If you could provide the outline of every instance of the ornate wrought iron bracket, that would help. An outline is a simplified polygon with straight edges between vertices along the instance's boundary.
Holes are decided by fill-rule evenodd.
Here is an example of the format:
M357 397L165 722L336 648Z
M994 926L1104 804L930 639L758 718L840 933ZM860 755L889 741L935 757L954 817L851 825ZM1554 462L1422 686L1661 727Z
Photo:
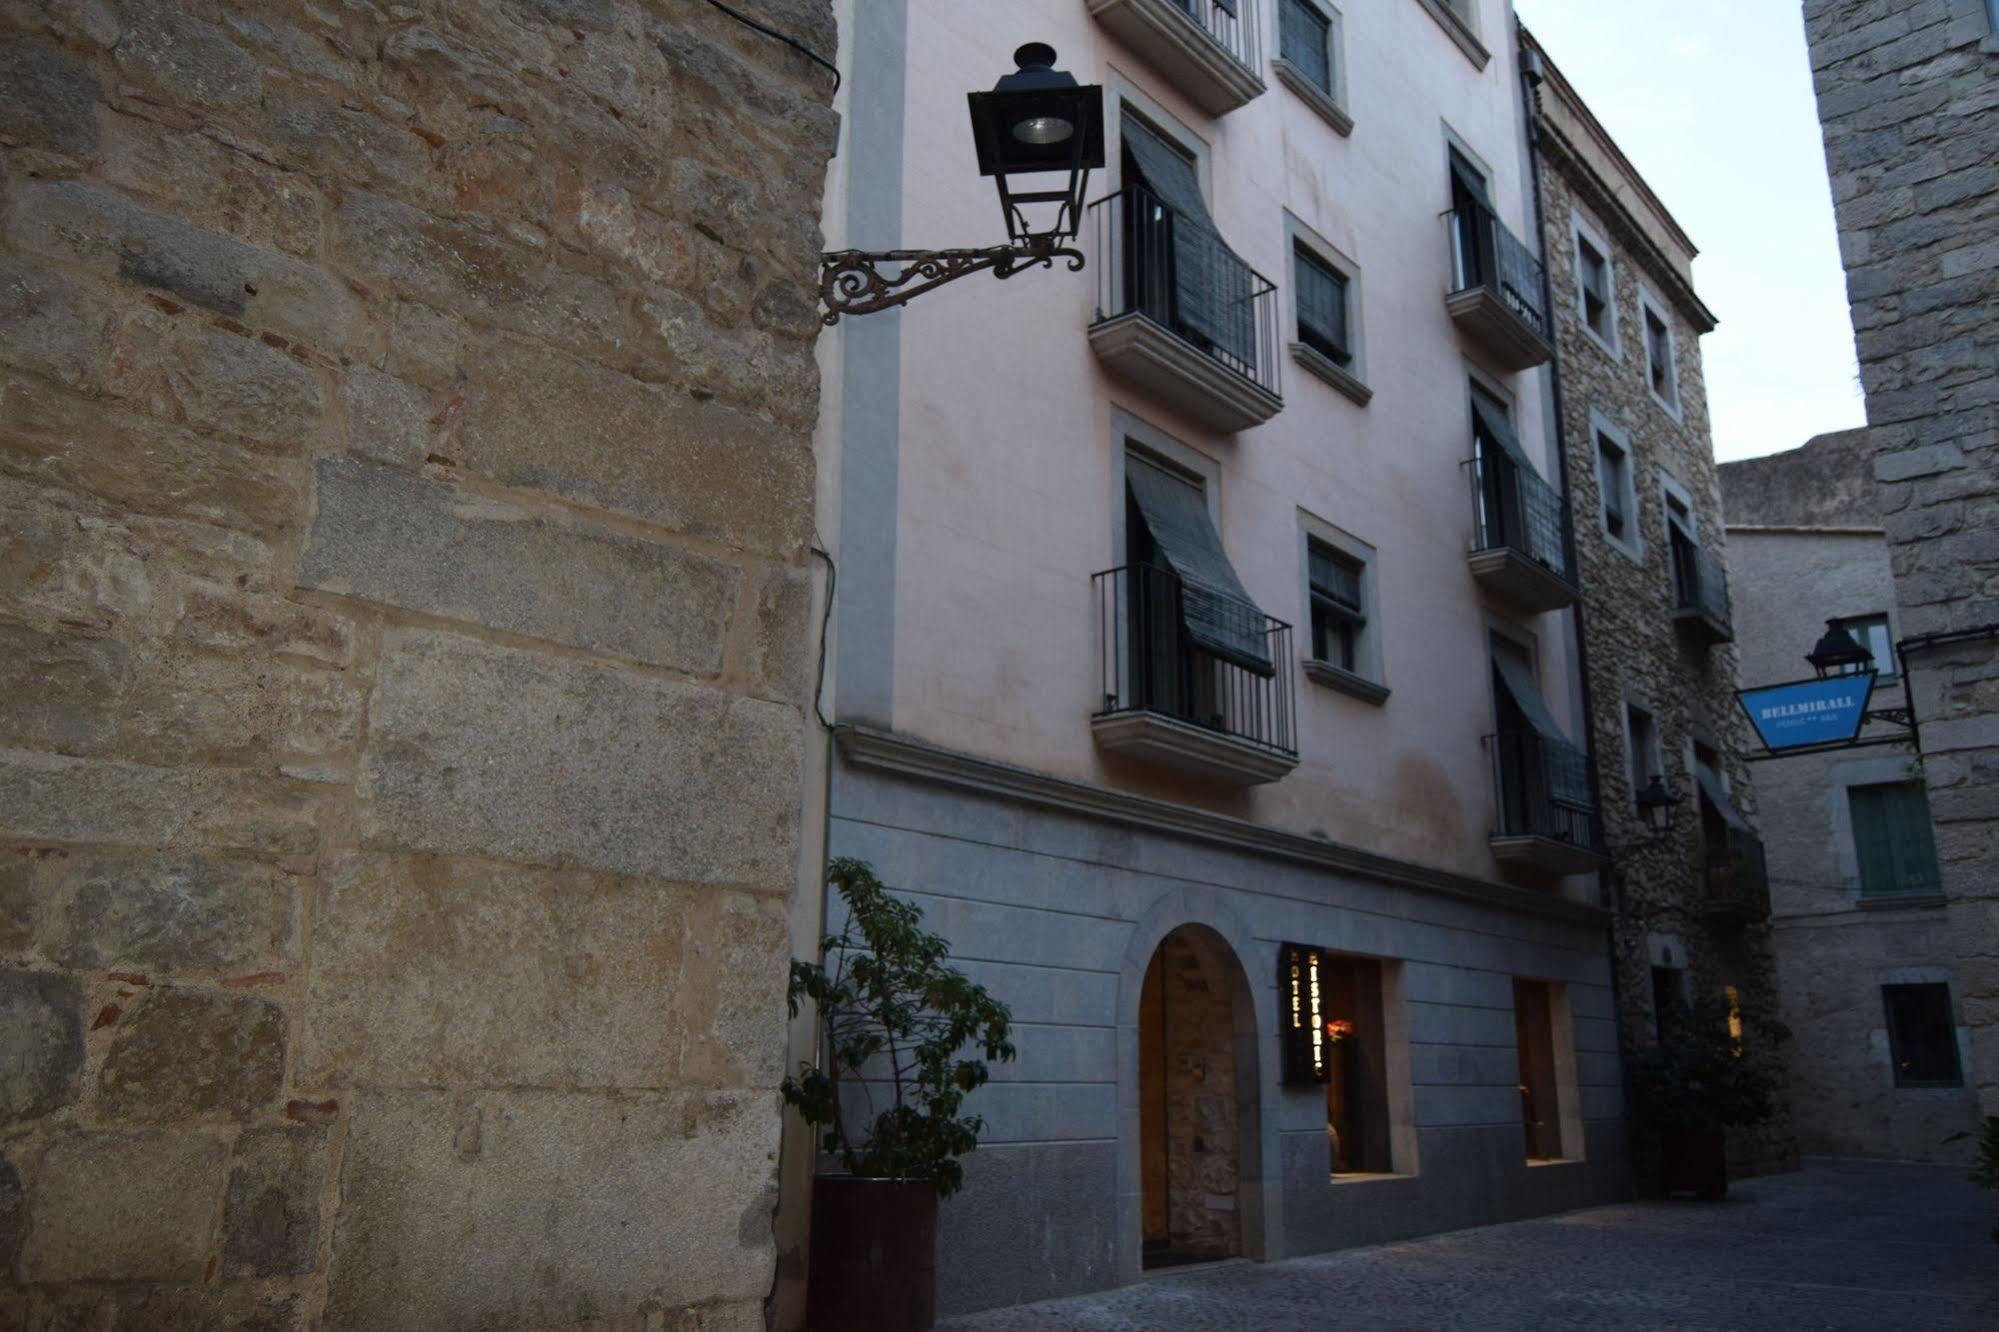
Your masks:
M1051 266L1058 257L1067 259L1070 272L1082 270L1086 257L1078 250L1057 245L1051 242L1041 245L1003 245L979 249L911 250L876 252L845 250L822 255L821 298L826 310L822 323L834 326L843 314L868 314L904 305L918 295L972 273L988 270L1001 280L1032 267ZM882 265L902 265L897 272L885 272Z

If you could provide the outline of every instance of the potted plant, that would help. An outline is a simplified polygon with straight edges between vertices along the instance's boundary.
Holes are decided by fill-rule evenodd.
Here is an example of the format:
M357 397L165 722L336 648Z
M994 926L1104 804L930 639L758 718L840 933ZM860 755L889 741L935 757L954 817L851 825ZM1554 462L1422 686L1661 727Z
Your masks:
M792 963L788 996L794 1017L803 1001L815 1003L823 1037L823 1063L805 1064L782 1084L783 1097L815 1131L820 1150L839 1167L814 1175L807 1302L809 1325L817 1332L863 1327L888 1332L931 1327L935 1308L935 1225L938 1199L954 1193L963 1182L959 1156L974 1149L984 1120L960 1113L964 1097L988 1080L987 1060L1012 1060L1008 1009L947 964L948 946L940 936L921 929L922 910L889 894L866 863L840 858L828 866L828 876L847 912L843 929L822 939L822 961Z
M1759 1125L1774 1115L1782 1082L1767 1053L1791 1035L1780 1022L1736 1014L1725 1000L1707 1000L1691 1005L1676 1002L1664 1016L1664 1035L1657 1045L1635 1052L1627 1061L1628 1116L1636 1129L1641 1178L1664 1196L1689 1193L1706 1201L1727 1194L1726 1128ZM1761 1059L1746 1053L1745 1034L1767 1055Z
M1999 1116L1987 1116L1982 1130L1976 1132L1968 1131L1954 1134L1944 1140L1948 1144L1975 1138L1979 1141L1978 1155L1972 1170L1966 1177L1972 1183L1986 1189L1999 1190ZM1996 1210L1991 1235L1995 1242L1999 1242L1999 1210Z

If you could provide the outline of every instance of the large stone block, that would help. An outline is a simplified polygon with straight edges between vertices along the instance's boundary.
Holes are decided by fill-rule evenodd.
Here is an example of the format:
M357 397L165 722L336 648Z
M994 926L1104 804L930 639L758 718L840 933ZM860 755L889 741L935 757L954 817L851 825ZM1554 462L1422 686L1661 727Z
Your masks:
M285 854L311 851L318 841L312 806L296 787L264 776L224 770L185 770L0 749L0 835L20 840L158 847L197 845Z
M750 642L750 664L754 689L763 696L803 705L814 693L819 647L819 624L811 618L813 595L811 575L802 568L778 567L768 572L757 600L753 635Z
M0 131L17 145L50 149L74 155L86 154L98 144L100 133L98 118L100 87L94 74L70 55L43 42L17 38L0 44Z
M381 371L359 365L349 370L341 392L347 413L347 444L351 451L377 461L414 469L426 460L433 411L428 391Z
M476 350L478 359L465 365L464 405L451 455L467 466L513 486L544 489L593 506L627 513L678 531L760 551L789 554L803 547L811 528L813 462L805 433L730 407L626 376L520 340L503 338Z
M759 1300L769 1289L773 1251L770 1226L779 1117L775 1096L516 1092L461 1094L418 1092L356 1095L344 1151L342 1205L336 1224L326 1324L332 1327L418 1326L437 1329L564 1325L596 1319L631 1319L642 1307Z
M19 248L165 292L192 304L258 326L267 326L330 350L346 345L354 330L358 307L343 284L327 273L291 257L197 227L176 216L152 210L105 186L78 180L27 180L14 183L8 237Z
M44 932L42 948L50 958L67 967L90 970L121 967L147 972L204 971L234 973L285 969L297 959L297 893L293 876L271 865L238 858L190 853L104 853L76 855L64 866L70 886Z
M30 1227L19 1265L21 1279L30 1282L150 1280L200 1282L223 1190L227 1146L222 1140L201 1134L144 1133L140 1134L81 1134L60 1139L27 1171Z
M497 857L553 866L581 866L684 881L737 882L788 893L796 855L803 720L795 709L581 662L553 659L430 630L396 629L385 632L363 768L362 833L368 845Z
M118 1332L218 1332L305 1332L313 1326L305 1297L299 1293L260 1288L256 1286L223 1284L212 1286L156 1286L120 1291L115 1315Z
M223 1237L224 1276L233 1277L265 1277L312 1272L318 1265L321 1228L321 1192L329 1170L328 1131L318 1127L279 1127L248 1130L236 1142L227 1188Z
M68 977L28 971L0 970L0 1124L45 1115L75 1100L84 1059L82 996L78 982Z
M576 524L554 515L487 499L390 467L349 459L323 459L317 466L318 506L299 565L301 585L698 673L718 672L738 575L732 566L707 557Z
M315 1086L529 1086L664 1087L677 1081L683 1037L701 1003L708 976L687 980L690 897L722 896L712 891L582 872L553 872L506 865L363 855L328 872L315 911L314 955L302 1028L302 1083ZM766 989L765 1006L775 1016L782 1008L781 990ZM715 941L697 937L696 951L712 950ZM781 1049L781 1031L760 1032Z
M186 1120L245 1120L273 1101L283 1083L287 1021L278 1005L263 998L168 989L154 991L121 1021L103 1065L95 1104L98 1114L125 1122L166 1124Z
M111 133L103 145L101 175L108 184L172 204L181 215L199 219L248 244L276 249L295 256L311 256L318 250L324 201L319 189L302 173L283 170L242 151L241 140L229 147L195 128L183 131L129 116L113 118Z
M685 1037L681 1058L682 1078L689 1084L716 1088L776 1087L785 1074L784 1033L790 942L783 898L728 892L699 893L690 908L687 949L674 1004Z

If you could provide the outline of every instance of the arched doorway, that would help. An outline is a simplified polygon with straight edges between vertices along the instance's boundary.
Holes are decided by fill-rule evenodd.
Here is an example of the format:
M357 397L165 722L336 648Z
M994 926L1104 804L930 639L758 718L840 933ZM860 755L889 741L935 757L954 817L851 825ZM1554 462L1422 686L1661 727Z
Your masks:
M1241 967L1228 944L1215 931L1199 925L1181 925L1161 939L1146 968L1139 1003L1139 1145L1143 1267L1150 1268L1233 1257L1245 1253L1244 1213L1257 1204L1245 1195L1246 1138L1256 1135L1254 1020Z

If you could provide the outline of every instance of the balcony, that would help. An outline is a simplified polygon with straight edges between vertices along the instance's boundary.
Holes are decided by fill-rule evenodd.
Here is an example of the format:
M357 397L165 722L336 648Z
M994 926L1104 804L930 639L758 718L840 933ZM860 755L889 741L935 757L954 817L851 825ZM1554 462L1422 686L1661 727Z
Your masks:
M1275 286L1230 251L1204 219L1183 219L1144 186L1133 185L1090 206L1098 300L1088 339L1105 370L1207 427L1222 432L1241 431L1271 419L1284 405L1278 390L1278 305Z
M1092 718L1092 729L1099 747L1228 786L1248 786L1276 781L1297 766L1290 625L1263 614L1257 607L1215 594L1153 565L1129 565L1094 575L1101 664L1100 709ZM1226 656L1197 645L1189 631L1191 621L1211 627L1211 635L1241 646Z
M1487 737L1498 798L1498 826L1490 840L1492 852L1502 865L1549 874L1590 873L1603 864L1597 807L1586 757L1579 748L1532 731L1515 731Z
M1698 646L1705 647L1733 641L1731 606L1725 572L1719 561L1676 529L1670 538L1670 559L1672 564L1676 622L1684 637Z
M1568 504L1555 488L1512 455L1482 442L1477 456L1467 464L1472 480L1475 522L1473 548L1467 559L1473 575L1482 586L1536 614L1572 605L1578 594L1567 553Z
M1211 0L1085 0L1090 15L1210 115L1221 116L1235 110L1265 91L1265 84L1259 76L1261 23L1257 0L1233 0L1232 4Z
M1761 840L1747 830L1729 827L1718 836L1710 838L1703 866L1704 876L1703 914L1708 917L1749 923L1769 918L1771 908L1765 853Z
M1512 235L1489 207L1470 200L1448 215L1454 287L1445 304L1455 324L1505 370L1518 372L1550 361L1553 353L1548 315L1543 296L1542 265L1534 252Z

